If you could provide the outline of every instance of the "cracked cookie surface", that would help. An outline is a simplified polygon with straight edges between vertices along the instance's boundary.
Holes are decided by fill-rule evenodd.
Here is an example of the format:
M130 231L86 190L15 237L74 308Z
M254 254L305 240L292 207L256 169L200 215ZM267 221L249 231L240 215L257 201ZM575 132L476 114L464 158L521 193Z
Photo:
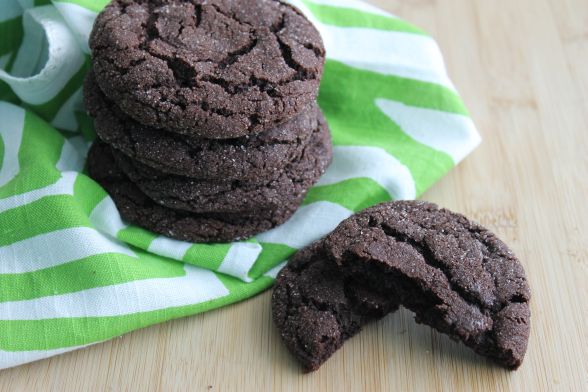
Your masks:
M84 92L86 108L94 120L95 129L100 139L133 159L163 172L185 176L197 179L254 180L261 178L274 178L291 162L299 158L311 137L325 125L325 120L317 105L313 103L293 119L262 133L235 139L205 139L176 134L142 125L123 112L103 94L96 82L92 70L86 77Z
M279 211L258 211L255 216L245 216L241 214L198 214L174 210L160 206L140 191L138 187L129 180L116 165L111 154L111 148L101 143L94 143L89 152L87 162L89 175L101 185L111 196L122 218L128 222L165 236L183 241L198 243L222 243L242 240L268 230L286 221L295 211L298 206L285 204Z
M239 213L251 215L263 210L280 210L284 204L299 205L310 187L317 182L326 169L332 158L332 151L330 134L326 123L322 122L322 126L313 135L301 152L300 157L286 166L273 177L259 177L252 181L231 180L195 180L187 177L170 175L136 162L114 149L112 153L118 166L143 192L160 205L170 208L199 213Z
M322 250L322 243L319 242L297 253L279 274L272 295L272 308L273 320L286 346L299 361L307 371L317 370L343 343L359 332L363 326L384 316L397 308L396 304L380 294L368 290L351 279L345 277L335 265L325 262L325 256Z
M319 33L298 10L277 0L159 0L114 0L99 14L90 38L96 80L106 95L126 113L143 124L193 136L223 139L253 134L263 131L294 117L310 104L316 97L326 55Z
M504 243L486 229L462 216L427 202L415 201L385 202L346 219L327 237L298 252L278 275L272 298L272 309L274 321L286 346L307 370L315 370L325 361L349 338L359 332L364 324L378 319L402 305L415 313L417 322L426 324L464 343L475 351L510 369L518 369L524 357L530 330L530 291L522 265Z
M530 291L523 267L509 248L491 232L461 215L439 208L433 204L419 201L388 202L368 209L344 221L324 242L324 251L344 275L359 277L384 295L397 298L402 305L415 313L417 322L426 324L462 342L477 352L510 369L518 369L525 355L530 329Z

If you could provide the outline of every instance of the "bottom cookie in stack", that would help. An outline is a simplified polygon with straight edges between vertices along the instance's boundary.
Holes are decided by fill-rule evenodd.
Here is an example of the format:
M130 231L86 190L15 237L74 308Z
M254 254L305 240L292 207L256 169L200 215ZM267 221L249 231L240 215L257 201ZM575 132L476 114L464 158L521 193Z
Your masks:
M321 176L330 162L332 155L331 140L327 124L321 121L321 125L311 138L299 158L287 165L275 178L264 181L251 182L227 181L207 181L166 174L131 159L99 140L92 147L88 156L89 175L102 185L114 200L122 217L127 221L168 237L191 242L228 242L248 238L284 223L299 207L307 191Z
M237 213L216 213L200 214L167 208L158 204L143 193L119 168L115 163L110 147L102 143L94 143L88 155L88 168L90 176L105 188L114 201L123 219L129 222L163 235L180 240L192 242L228 242L248 238L258 233L266 231L284 222L295 212L297 204L283 205L282 209L274 211L259 211L253 216Z

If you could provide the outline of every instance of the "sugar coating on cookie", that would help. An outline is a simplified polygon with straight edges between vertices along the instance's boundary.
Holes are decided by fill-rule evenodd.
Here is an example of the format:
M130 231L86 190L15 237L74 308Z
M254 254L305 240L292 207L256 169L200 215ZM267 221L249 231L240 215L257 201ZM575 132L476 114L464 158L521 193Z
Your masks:
M364 324L384 316L401 305L415 313L417 322L426 324L462 342L477 352L510 369L517 369L523 361L530 332L530 291L522 265L504 243L486 229L462 216L427 202L414 201L387 202L368 209L345 220L327 237L298 252L278 276L272 300L274 321L286 346L307 370L316 370L349 338L358 332Z
M530 331L530 291L524 269L512 251L490 231L460 215L421 200L385 203L368 209L344 221L324 242L324 249L330 261L336 264L344 275L359 277L382 293L398 298L399 303L415 313L417 322L426 324L462 342L477 352L510 369L517 369L523 361Z
M316 98L324 64L325 52L319 33L301 13L291 6L276 0L114 0L97 17L90 39L95 74L102 91L126 113L143 124L195 136L210 138L232 138L260 132L294 117Z
M296 210L299 205L289 205L285 203L279 211L258 211L253 215L222 213L199 214L165 208L148 197L133 183L127 178L114 162L110 147L101 143L94 143L89 152L87 162L89 175L95 180L106 190L113 200L121 216L126 222L137 225L153 232L178 240L196 243L220 243L231 242L246 239L265 231L285 222Z
M254 214L262 210L278 210L285 204L300 204L310 187L316 183L325 171L332 159L332 150L330 134L325 121L321 120L320 125L302 150L299 158L291 162L274 175L259 176L251 180L227 180L223 178L215 180L197 180L187 177L168 174L134 161L116 150L111 151L119 168L147 195L161 205L170 208L199 213L217 212Z
M84 87L85 107L94 119L94 127L99 138L132 159L166 173L181 175L201 180L213 180L217 179L251 181L276 177L291 162L300 158L310 139L325 126L325 120L318 106L314 102L292 119L271 129L258 134L232 139L205 139L169 132L140 124L122 111L102 93L96 82L92 70L87 75Z
M286 346L300 362L306 371L315 371L346 341L358 333L364 325L379 319L397 308L394 301L364 287L351 279L346 279L341 271L333 264L325 262L321 242L313 245L297 253L280 273L277 278L272 297L272 309L273 319Z

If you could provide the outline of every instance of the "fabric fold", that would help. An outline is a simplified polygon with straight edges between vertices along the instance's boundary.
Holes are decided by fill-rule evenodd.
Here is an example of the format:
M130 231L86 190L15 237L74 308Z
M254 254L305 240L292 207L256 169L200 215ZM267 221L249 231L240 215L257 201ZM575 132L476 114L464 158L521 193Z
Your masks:
M353 0L290 0L317 26L324 39L328 55L318 102L332 129L335 157L325 176L309 192L301 208L287 223L248 241L226 244L193 244L169 239L125 223L104 190L84 173L85 156L94 135L91 119L83 111L81 87L90 62L87 41L95 16L108 1L54 0L50 5L34 6L37 2L12 0L0 2L0 30L3 35L0 53L0 368L9 367L84 347L153 324L206 311L244 300L267 289L292 253L330 232L344 219L358 211L383 201L416 198L462 161L481 141L463 102L448 77L439 47L431 37L407 22L367 4Z

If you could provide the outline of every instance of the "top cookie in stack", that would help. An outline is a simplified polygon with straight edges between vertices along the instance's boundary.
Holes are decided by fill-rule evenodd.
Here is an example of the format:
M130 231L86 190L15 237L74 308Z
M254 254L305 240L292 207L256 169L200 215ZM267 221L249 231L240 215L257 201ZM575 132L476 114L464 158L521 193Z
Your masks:
M105 95L127 114L142 124L176 133L205 138L223 139L255 134L287 121L304 110L316 97L324 62L324 49L319 33L300 12L290 6L276 0L193 0L147 1L119 0L111 3L98 17L90 41L96 78Z
M170 237L195 242L225 242L249 237L283 222L297 209L308 190L326 169L332 154L328 127L315 101L323 69L325 53L319 33L298 10L277 0L114 0L97 18L90 40L93 69L87 77L84 90L87 110L94 119L99 140L91 150L88 161L90 175L102 184L111 195L125 220Z

